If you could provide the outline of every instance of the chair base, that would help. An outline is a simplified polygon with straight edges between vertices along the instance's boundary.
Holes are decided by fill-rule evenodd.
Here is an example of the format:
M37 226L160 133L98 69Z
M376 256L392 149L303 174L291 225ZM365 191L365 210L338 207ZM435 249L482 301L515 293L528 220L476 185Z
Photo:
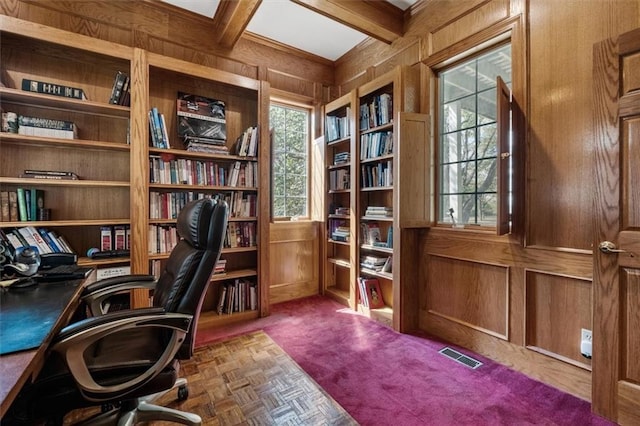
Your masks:
M167 393L176 389L185 389L187 381L183 378L179 378L171 389L129 401L124 401L120 407L103 413L98 414L78 424L80 426L88 425L107 426L113 425L124 426L132 426L139 422L158 421L168 421L191 426L200 426L202 422L201 417L195 414L177 410L170 408L151 403ZM182 400L187 398L178 390L178 399Z

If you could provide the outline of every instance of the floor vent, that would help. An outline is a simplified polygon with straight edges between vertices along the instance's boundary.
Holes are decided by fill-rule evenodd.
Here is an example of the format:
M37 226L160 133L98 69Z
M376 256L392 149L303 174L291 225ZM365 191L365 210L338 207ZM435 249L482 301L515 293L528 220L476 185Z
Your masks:
M456 361L473 369L475 369L483 365L480 361L476 360L448 347L445 347L439 351L439 353Z

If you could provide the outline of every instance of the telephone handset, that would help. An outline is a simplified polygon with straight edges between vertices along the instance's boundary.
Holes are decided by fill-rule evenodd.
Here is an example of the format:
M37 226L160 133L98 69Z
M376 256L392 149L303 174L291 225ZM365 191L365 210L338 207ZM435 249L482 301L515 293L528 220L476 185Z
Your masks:
M0 267L3 275L12 275L16 274L23 276L31 276L37 273L41 262L41 258L38 249L32 246L17 248L13 254L11 249L0 242Z

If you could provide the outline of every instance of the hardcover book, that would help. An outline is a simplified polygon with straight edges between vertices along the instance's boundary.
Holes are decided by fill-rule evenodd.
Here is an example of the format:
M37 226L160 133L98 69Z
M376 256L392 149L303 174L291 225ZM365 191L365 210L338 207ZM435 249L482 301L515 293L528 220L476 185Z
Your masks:
M225 104L223 101L196 95L178 92L177 105L178 135L186 142L191 138L196 137L201 143L203 140L217 141L226 141L226 129Z
M22 90L27 91L51 95L71 98L83 100L86 100L87 98L84 92L81 88L72 87L58 84L34 80L28 79L22 79Z

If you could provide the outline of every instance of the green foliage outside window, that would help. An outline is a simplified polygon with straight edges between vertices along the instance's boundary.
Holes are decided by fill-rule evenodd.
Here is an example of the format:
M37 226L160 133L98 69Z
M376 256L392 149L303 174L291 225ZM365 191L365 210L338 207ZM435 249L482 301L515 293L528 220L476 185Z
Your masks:
M273 134L272 141L272 214L273 218L294 217L308 217L308 175L309 121L309 112L304 109L272 103L270 107L270 121Z

